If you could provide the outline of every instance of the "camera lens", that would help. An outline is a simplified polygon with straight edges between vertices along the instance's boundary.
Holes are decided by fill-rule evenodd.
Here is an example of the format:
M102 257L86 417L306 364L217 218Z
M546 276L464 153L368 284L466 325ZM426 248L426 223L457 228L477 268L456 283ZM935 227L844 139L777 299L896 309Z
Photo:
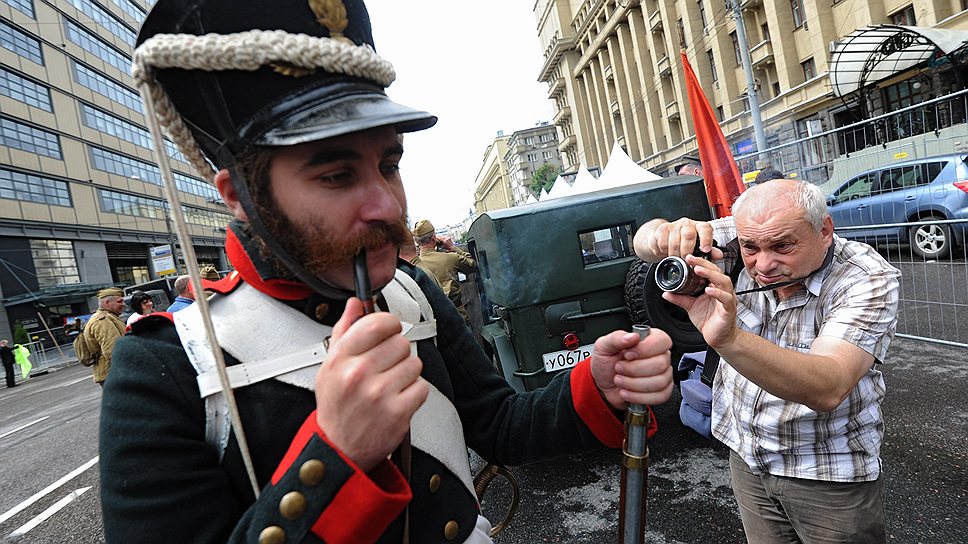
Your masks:
M667 257L659 262L656 266L656 284L664 291L696 297L701 294L708 282L694 273L691 267L680 257Z

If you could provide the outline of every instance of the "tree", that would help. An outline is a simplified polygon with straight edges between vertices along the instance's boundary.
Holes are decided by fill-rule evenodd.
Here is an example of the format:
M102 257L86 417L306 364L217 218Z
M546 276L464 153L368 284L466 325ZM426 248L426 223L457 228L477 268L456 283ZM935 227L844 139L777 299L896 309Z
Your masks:
M546 163L537 168L532 176L529 186L533 194L537 197L542 193L542 189L550 191L557 177L561 172L559 168L549 163Z

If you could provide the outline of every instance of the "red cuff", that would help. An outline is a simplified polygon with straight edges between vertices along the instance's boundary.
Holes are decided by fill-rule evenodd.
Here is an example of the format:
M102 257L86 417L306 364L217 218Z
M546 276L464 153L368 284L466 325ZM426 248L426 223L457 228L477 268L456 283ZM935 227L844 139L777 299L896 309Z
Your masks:
M354 543L375 541L398 516L412 499L412 493L405 479L398 469L387 459L366 474L340 451L328 441L316 422L316 411L313 411L302 425L272 477L272 485L276 484L291 467L313 437L317 436L326 442L354 472L338 491L331 502L312 526L312 532L327 543Z
M579 363L572 371L570 378L573 405L578 415L599 441L608 447L617 448L622 446L624 439L624 421L617 417L613 408L602 396L591 374L590 358ZM657 422L651 407L647 407L650 415L647 436L652 437L657 431Z

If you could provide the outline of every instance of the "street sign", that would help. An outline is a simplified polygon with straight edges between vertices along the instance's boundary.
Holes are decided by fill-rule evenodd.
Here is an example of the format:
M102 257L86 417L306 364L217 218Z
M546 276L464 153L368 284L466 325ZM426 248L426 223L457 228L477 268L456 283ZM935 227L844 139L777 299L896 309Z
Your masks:
M163 245L159 246L151 246L150 251L156 275L165 275L176 273L175 262L173 256L171 245Z

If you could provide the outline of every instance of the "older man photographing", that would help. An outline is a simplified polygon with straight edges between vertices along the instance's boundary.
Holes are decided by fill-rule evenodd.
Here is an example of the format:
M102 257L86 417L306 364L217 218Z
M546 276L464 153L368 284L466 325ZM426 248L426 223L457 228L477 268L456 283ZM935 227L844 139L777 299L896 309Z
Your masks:
M687 310L691 320L722 359L713 384L712 429L714 436L729 446L732 484L749 543L876 543L885 541L880 451L883 434L881 404L886 386L876 363L883 362L895 330L899 273L868 245L846 241L835 235L822 191L807 182L775 179L746 190L733 205L733 216L704 223L684 218L671 223L657 218L645 224L635 236L635 252L644 260L653 262L667 256L681 256L708 285L697 297L665 293L663 298ZM728 275L712 262L692 255L697 244L715 260L724 257L713 241L722 246L737 237L743 268L734 287Z

